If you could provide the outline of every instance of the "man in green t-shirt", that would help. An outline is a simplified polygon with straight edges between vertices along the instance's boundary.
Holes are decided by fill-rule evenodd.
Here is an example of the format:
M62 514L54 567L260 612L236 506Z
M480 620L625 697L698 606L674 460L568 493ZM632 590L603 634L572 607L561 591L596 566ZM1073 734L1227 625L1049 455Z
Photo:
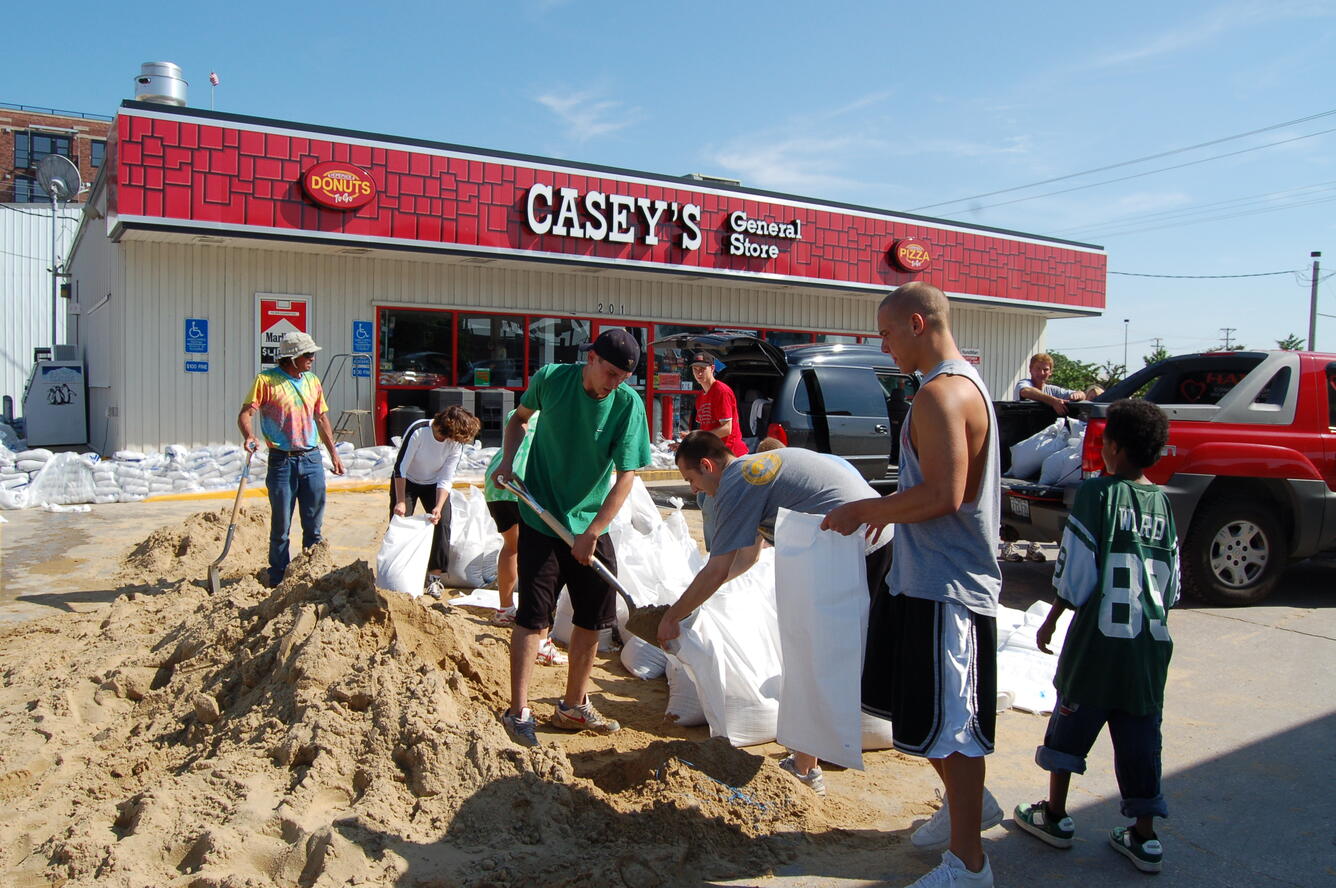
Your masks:
M529 508L522 506L518 553L518 603L511 643L511 704L501 717L512 738L523 745L536 747L535 720L527 702L528 687L540 642L553 623L559 591L566 586L574 610L566 691L549 722L562 730L616 732L620 724L599 714L586 695L601 630L615 624L616 593L590 566L595 555L615 573L617 556L605 532L630 493L637 471L652 461L647 421L642 398L625 383L640 361L640 346L626 330L616 328L603 331L595 341L580 347L588 356L585 364L548 364L532 375L529 386L505 428L502 458L492 477L498 486L514 475L514 463L529 416L541 410L544 418L534 435L523 480L533 498L576 537L569 548Z
M1046 653L1062 611L1076 609L1062 649L1054 682L1059 698L1035 761L1050 774L1047 799L1015 808L1016 825L1054 847L1071 848L1075 827L1065 808L1072 774L1085 772L1086 756L1105 724L1110 728L1122 814L1136 822L1113 829L1109 843L1143 872L1161 871L1163 850L1153 828L1154 817L1167 817L1167 806L1161 791L1161 729L1164 688L1173 646L1167 625L1167 612L1179 595L1179 550L1172 508L1163 490L1147 479L1143 471L1156 463L1168 437L1168 420L1157 406L1143 400L1125 398L1110 405L1101 448L1107 475L1086 481L1079 487L1061 545L1053 580L1058 597L1037 633L1038 647Z

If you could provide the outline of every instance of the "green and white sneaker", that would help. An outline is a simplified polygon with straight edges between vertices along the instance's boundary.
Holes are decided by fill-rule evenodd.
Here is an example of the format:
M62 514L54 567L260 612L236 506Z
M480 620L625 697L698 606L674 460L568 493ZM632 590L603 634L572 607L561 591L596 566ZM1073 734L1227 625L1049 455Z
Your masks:
M1139 871L1150 873L1156 873L1162 870L1163 848L1157 837L1143 841L1136 833L1135 828L1128 826L1119 826L1111 831L1109 838L1110 846L1128 858Z
M1015 822L1018 827L1054 847L1066 849L1072 847L1075 828L1073 818L1066 816L1055 820L1050 815L1047 806L1047 801L1043 800L1030 805L1018 805L1014 811Z

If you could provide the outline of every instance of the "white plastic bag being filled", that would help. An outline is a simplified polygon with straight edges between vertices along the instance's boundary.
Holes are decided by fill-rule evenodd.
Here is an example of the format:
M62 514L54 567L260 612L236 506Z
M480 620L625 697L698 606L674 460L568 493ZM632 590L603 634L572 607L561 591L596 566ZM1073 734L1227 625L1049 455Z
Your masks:
M480 488L470 486L466 488L452 490L449 499L451 513L449 566L443 580L447 586L458 588L478 588L495 581L497 574L497 563L502 543L502 539L487 509L484 494Z
M724 585L685 623L675 654L694 681L713 736L726 736L733 746L747 746L775 740L782 669L775 601L775 566L773 549L764 549L755 564L742 575Z
M775 584L783 678L778 710L777 741L787 747L848 768L862 769L861 672L869 602L862 533L846 536L819 528L823 517L780 508L775 531Z
M434 526L427 515L402 516L392 516L378 555L376 575L378 587L403 593L415 598L423 594L431 551Z

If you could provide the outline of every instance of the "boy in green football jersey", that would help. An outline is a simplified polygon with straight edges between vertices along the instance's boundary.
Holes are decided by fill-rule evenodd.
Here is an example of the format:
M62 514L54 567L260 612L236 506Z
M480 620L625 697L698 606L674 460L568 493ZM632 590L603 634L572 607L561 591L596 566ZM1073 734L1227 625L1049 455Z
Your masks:
M1065 808L1072 773L1085 773L1085 758L1104 725L1109 725L1123 815L1135 819L1134 825L1112 829L1109 843L1143 872L1160 872L1164 852L1153 828L1153 817L1167 817L1167 807L1160 788L1163 692L1173 645L1166 624L1167 609L1177 600L1179 585L1179 552L1172 510L1164 491L1146 478L1143 471L1157 461L1168 436L1168 422L1158 407L1144 400L1122 399L1109 407L1101 452L1107 475L1085 481L1079 488L1061 544L1053 580L1058 597L1037 633L1038 648L1047 653L1059 617L1065 609L1076 609L1062 649L1054 682L1059 697L1035 761L1050 774L1048 799L1014 809L1017 826L1056 848L1070 848L1075 827Z

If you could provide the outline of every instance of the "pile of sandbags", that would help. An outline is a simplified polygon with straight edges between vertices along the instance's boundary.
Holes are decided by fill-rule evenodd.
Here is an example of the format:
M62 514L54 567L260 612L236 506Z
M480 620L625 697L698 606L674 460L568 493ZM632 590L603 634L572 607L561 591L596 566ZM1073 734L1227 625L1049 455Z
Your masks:
M1083 421L1069 419L1064 417L1010 448L1012 463L1007 476L1018 479L1035 480L1044 485L1065 486L1078 483L1081 479L1081 455L1085 426Z
M133 502L156 496L235 488L246 462L246 452L237 444L193 446L169 445L161 451L118 450L106 459L95 453L75 454L55 454L41 447L15 452L0 446L0 508L13 509L55 504ZM382 446L355 448L347 441L336 445L348 479L381 480L390 477L396 453L395 447ZM251 458L250 483L263 485L267 463L267 451L262 448ZM56 457L60 458L60 469L46 478L41 488L35 488L39 476ZM320 449L327 472L333 468L329 453ZM471 449L477 461L476 443ZM65 457L78 456L79 463Z

